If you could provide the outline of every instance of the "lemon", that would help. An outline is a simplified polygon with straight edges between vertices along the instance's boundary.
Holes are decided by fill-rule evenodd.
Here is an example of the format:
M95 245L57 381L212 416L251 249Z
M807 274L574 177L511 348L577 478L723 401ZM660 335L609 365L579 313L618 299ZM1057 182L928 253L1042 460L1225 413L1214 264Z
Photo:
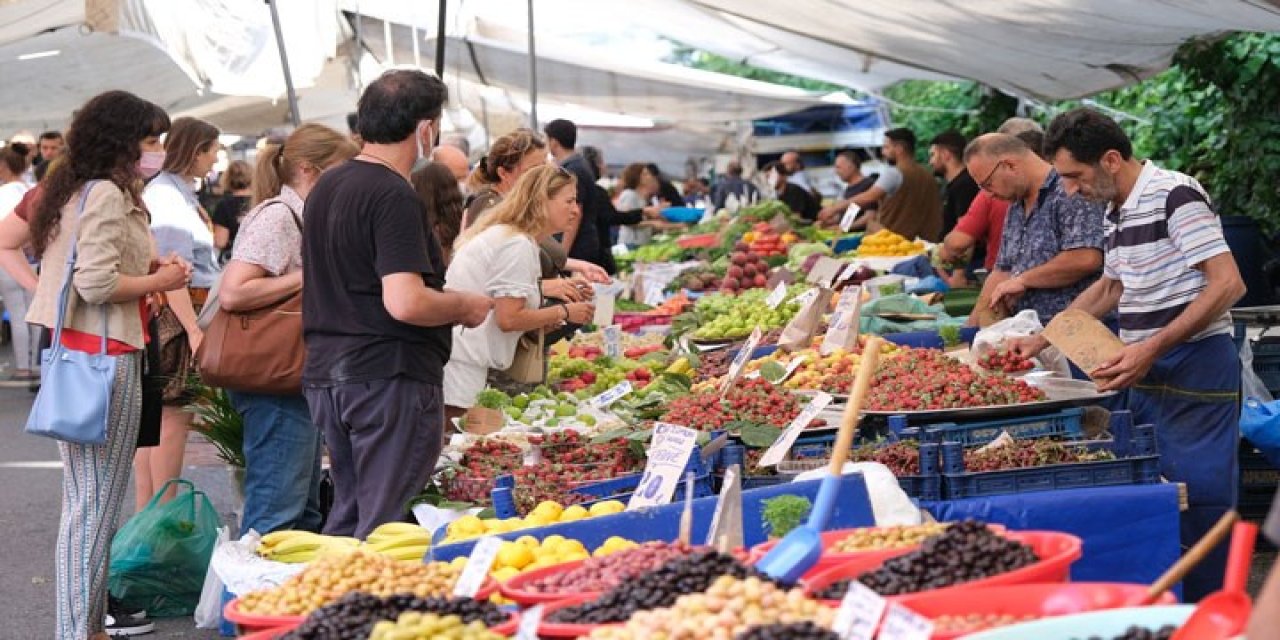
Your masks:
M586 553L585 547L580 541L570 539L557 543L555 550L556 553L562 556L566 556L570 554L582 553Z
M502 521L495 518L489 518L481 521L483 526L482 532L497 532Z
M465 568L468 558L465 556L459 556L450 561L450 566L457 570L461 570Z
M564 511L564 507L555 501L545 500L536 505L530 513L543 516L552 521L554 521L559 518L560 514Z
M589 510L589 514L593 517L619 513L625 510L625 506L622 502L615 500L599 502L592 505Z
M573 562L590 558L590 554L583 550L581 551L577 551L565 554L561 556L563 562Z
M541 544L542 547L548 549L554 549L562 542L566 540L562 535L556 534L545 537Z
M548 518L545 514L531 513L523 519L526 527L527 528L533 528L545 526L552 524L557 521L553 518Z
M526 535L518 538L515 542L531 549L537 549L540 545L539 541L534 536Z
M479 534L485 532L485 527L484 522L474 515L465 515L449 524L447 531L451 535L457 535L462 536Z
M508 567L517 570L521 570L535 561L534 553L527 547L523 544L508 542L502 545L497 556L497 565L500 567Z
M560 515L558 522L570 522L580 520L589 517L589 513L586 508L579 505L573 505L564 510Z
M503 567L491 572L490 575L495 581L504 582L520 574L520 570L512 567Z

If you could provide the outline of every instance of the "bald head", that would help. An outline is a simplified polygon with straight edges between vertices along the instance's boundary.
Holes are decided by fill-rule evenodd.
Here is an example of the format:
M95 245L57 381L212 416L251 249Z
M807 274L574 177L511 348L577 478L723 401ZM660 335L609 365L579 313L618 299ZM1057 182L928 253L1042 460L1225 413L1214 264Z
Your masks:
M1031 153L1031 150L1024 141L1013 135L1002 133L990 133L978 137L968 144L964 152L964 160L967 164L972 158L979 155L992 158L1001 158L1007 156L1020 156Z
M1043 133L1043 129L1040 124L1031 119L1022 117L1011 117L1004 122L997 130L996 132L1016 136L1025 132L1036 132Z
M460 182L465 181L469 173L469 163L467 158L461 150L453 146L446 145L437 147L432 153L431 158L432 162L439 163L447 167L454 176Z

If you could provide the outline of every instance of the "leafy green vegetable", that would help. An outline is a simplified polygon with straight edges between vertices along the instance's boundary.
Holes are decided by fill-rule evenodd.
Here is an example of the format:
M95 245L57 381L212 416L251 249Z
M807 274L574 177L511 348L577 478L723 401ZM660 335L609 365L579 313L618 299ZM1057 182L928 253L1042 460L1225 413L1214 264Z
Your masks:
M776 427L769 425L751 423L741 428L739 435L745 446L756 448L766 448L770 446L780 437L782 430Z
M510 405L511 399L504 393L495 389L487 388L476 395L476 404L483 408L500 410Z
M769 530L771 536L780 538L785 536L802 523L807 518L812 506L811 501L806 497L791 495L782 495L774 498L765 500L762 515L765 527Z
M946 347L951 347L960 344L960 327L957 325L944 325L939 328L938 332Z

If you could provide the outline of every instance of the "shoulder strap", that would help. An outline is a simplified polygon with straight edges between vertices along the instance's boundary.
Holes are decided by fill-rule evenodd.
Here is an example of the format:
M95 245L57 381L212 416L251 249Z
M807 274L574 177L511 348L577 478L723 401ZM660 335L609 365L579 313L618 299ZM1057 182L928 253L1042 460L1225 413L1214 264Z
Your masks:
M51 348L55 350L61 348L61 335L64 327L74 269L78 256L78 249L77 245L80 222L88 199L93 187L102 180L91 180L83 186L76 216L76 223L72 228L65 266L65 271L59 293L57 313L53 335L51 339ZM107 342L108 324L106 304L101 306L101 325L100 340L101 355L105 355L107 350Z

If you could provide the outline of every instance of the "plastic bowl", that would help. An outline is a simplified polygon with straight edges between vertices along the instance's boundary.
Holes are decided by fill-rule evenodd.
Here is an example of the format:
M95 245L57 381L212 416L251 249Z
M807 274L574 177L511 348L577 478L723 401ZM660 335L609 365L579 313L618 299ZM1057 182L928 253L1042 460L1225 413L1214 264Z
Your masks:
M816 577L826 571L855 560L875 561L877 567L886 560L918 549L920 545L890 549L849 552L832 552L827 550L837 543L857 531L877 528L875 527L861 527L823 532L821 538L824 550L816 565L802 576L802 580ZM778 540L771 540L751 548L750 563L755 564L777 545ZM991 530L1003 534L1006 530L1002 524L987 524Z
M1097 636L1109 638L1122 634L1130 627L1135 625L1154 629L1169 624L1180 625L1195 611L1195 605L1172 605L1168 606L1131 607L1064 616L1001 627L964 636L965 640L1025 640L1032 637L1038 640L1072 640Z
M275 640L296 629L298 625L286 626L256 631L248 634L239 636L240 640Z
M575 569L583 564L585 559L571 562L559 564L521 573L504 582L499 585L499 591L502 596L514 601L523 607L556 602L568 599L587 597L591 599L599 597L600 593L585 592L575 593L546 593L527 590L528 585L548 576L565 572Z
M539 625L537 633L540 638L576 638L589 635L594 630L602 627L621 626L622 622L602 625L557 623L545 621L553 611L595 600L599 596L593 595L584 595L560 600L545 606L543 610L543 620Z
M706 211L704 208L681 207L669 207L661 211L662 216L668 221L674 223L695 224L701 220Z
M1004 537L1030 545L1041 560L1029 566L994 576L924 593L953 592L981 587L1005 585L1018 585L1040 583L1063 583L1069 579L1070 565L1082 556L1082 543L1080 538L1065 533L1044 531L1008 532ZM854 559L832 568L804 582L807 593L813 594L840 580L856 578L860 574L877 568L885 562L884 558L867 557ZM839 600L822 600L829 605L838 608ZM890 596L890 600L899 600L905 596Z
M1148 587L1142 584L1085 582L1077 583L1010 585L929 592L901 597L898 602L919 614L932 619L940 616L989 615L1033 616L1041 619L1122 607L1145 594ZM966 632L947 632L935 631L931 640L950 640L966 636ZM1176 599L1167 591L1157 604L1176 604Z

